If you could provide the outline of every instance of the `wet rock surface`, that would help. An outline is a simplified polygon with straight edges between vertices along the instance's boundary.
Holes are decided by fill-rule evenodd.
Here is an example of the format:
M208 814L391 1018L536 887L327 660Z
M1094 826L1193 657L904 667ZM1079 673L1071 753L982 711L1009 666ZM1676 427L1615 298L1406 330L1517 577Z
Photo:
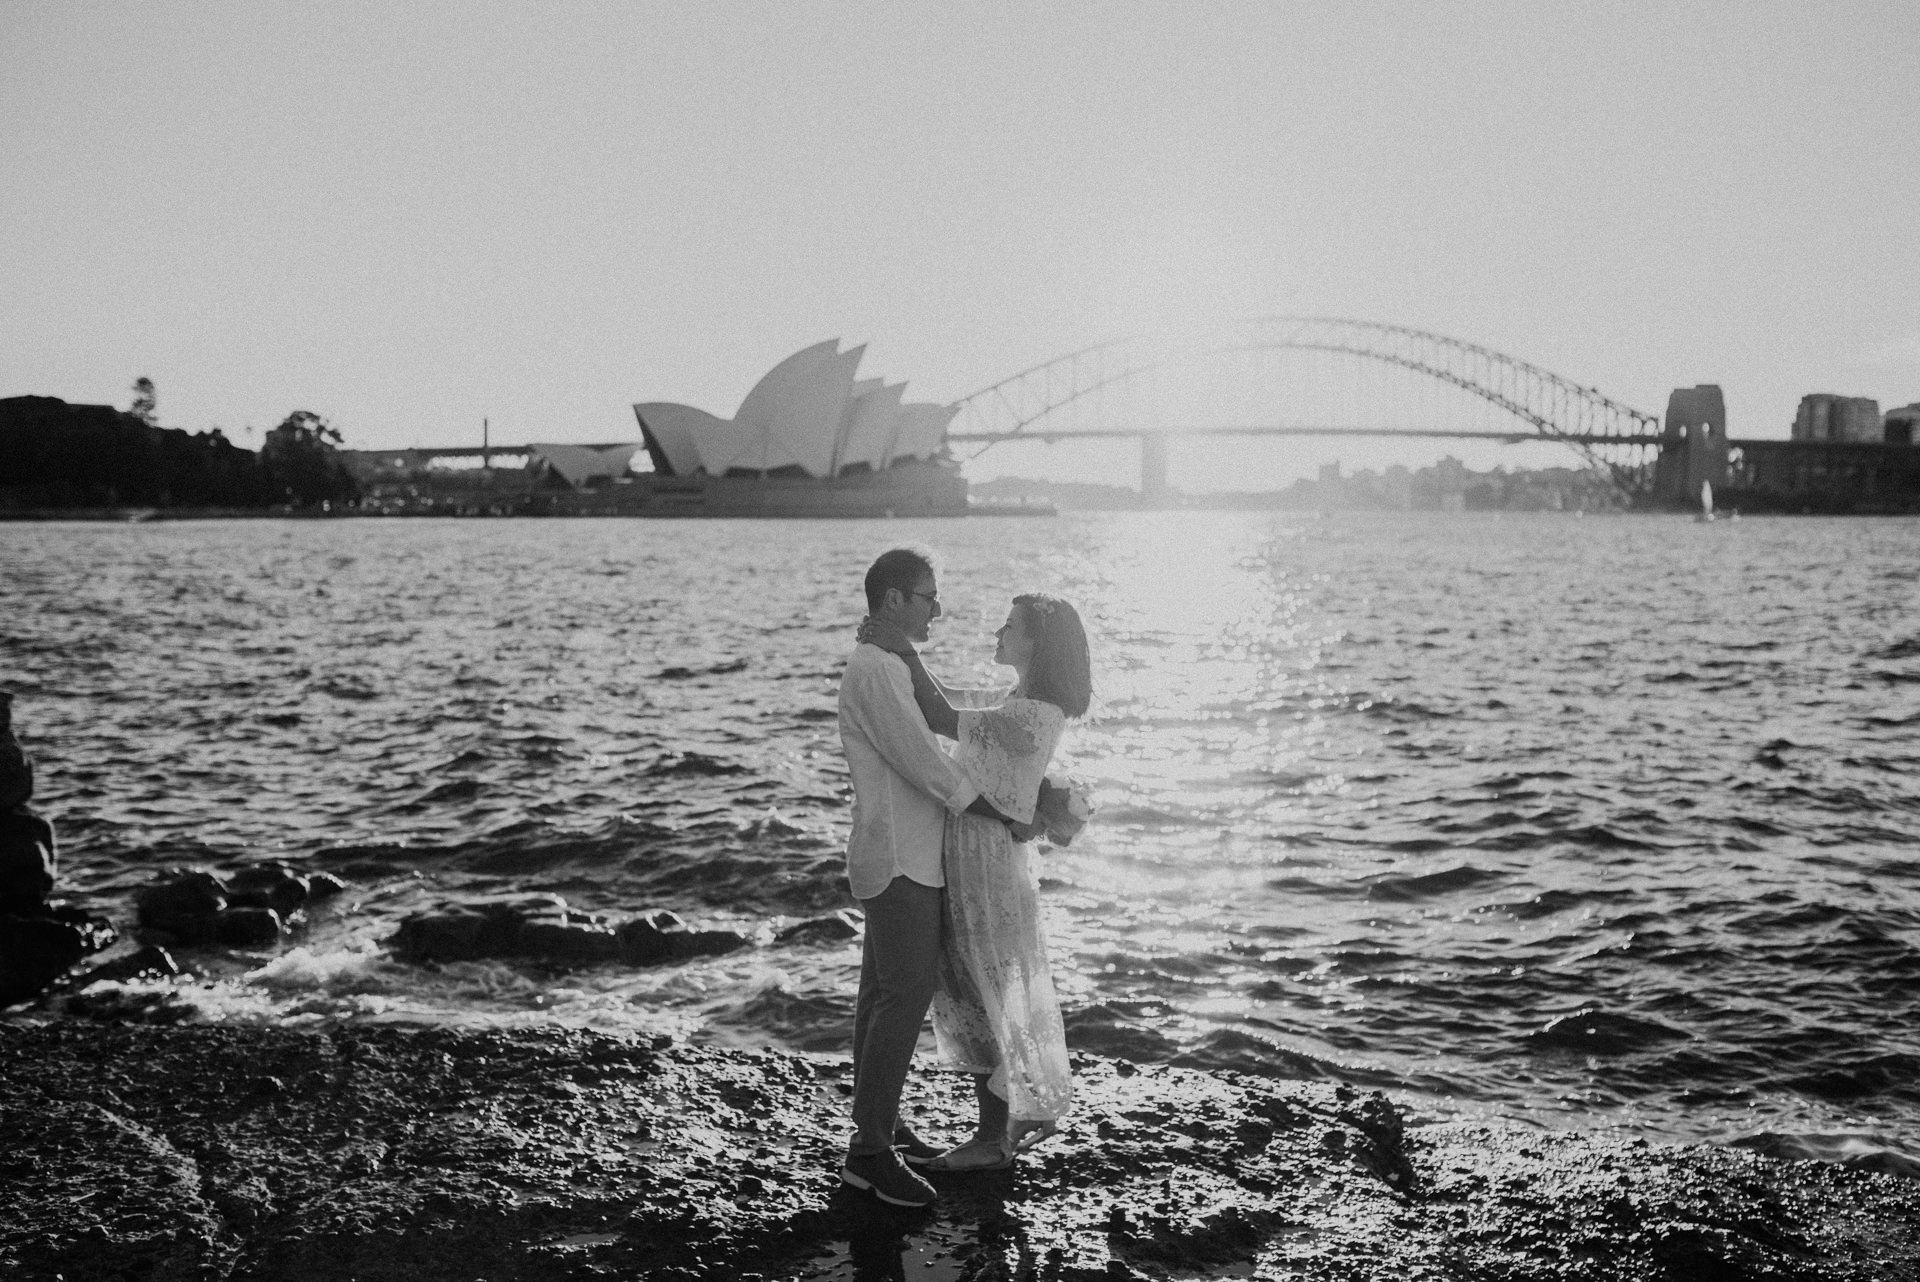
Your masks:
M402 960L424 963L492 958L528 960L561 968L613 962L634 966L646 966L726 953L752 945L748 937L732 930L693 929L677 914L665 909L644 913L614 925L605 915L572 909L559 895L541 894L476 904L449 905L405 919L389 942L394 954Z
M1078 1058L1079 1108L1056 1140L1023 1157L1014 1172L948 1180L932 1212L894 1212L837 1184L849 1078L844 1059L625 1040L577 1030L464 1031L355 1025L320 1029L0 1023L0 1184L11 1192L0 1230L0 1275L231 1279L935 1278L1072 1280L1209 1276L1368 1279L1909 1279L1920 1270L1920 1180L1747 1152L1485 1127L1408 1128L1388 1100L1337 1087ZM923 1136L961 1137L969 1108L960 1078L931 1072L911 1081L906 1111Z
M110 946L118 936L110 922L50 898L57 880L57 841L54 826L28 806L35 790L32 763L12 732L11 694L0 690L0 1008L35 998L87 955Z
M254 947L275 943L303 922L307 908L331 898L345 888L342 880L328 873L303 873L283 861L267 861L242 867L224 875L200 868L168 868L137 893L135 900L140 939L149 945L189 947L215 945Z
M66 904L52 903L29 915L0 915L0 1007L26 1002L45 991L86 956L111 946L118 936L109 922Z

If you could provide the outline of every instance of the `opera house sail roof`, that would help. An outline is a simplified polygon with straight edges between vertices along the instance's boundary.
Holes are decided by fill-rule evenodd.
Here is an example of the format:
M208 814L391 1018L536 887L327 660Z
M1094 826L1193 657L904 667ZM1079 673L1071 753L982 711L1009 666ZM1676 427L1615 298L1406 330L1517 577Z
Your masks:
M841 352L837 338L802 349L773 367L748 393L730 420L693 407L665 402L635 404L634 408L655 472L671 476L764 474L803 475L824 479L860 471L879 471L909 459L934 460L943 452L947 428L958 407L902 402L905 385L855 377L865 346Z

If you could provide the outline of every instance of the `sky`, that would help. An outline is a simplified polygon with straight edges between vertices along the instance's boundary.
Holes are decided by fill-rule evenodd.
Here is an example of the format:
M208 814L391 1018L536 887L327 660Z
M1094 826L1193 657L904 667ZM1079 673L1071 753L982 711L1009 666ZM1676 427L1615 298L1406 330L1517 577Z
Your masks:
M495 442L633 440L633 401L680 401L729 416L758 376L792 351L830 337L868 345L862 374L909 380L908 400L952 401L1050 358L1111 338L1193 332L1272 313L1333 315L1409 325L1505 351L1656 414L1674 387L1720 383L1733 437L1783 437L1806 392L1873 396L1885 408L1920 401L1920 19L1912 4L1048 2L512 3L0 2L0 392L126 406L136 376L155 380L161 422L249 443L295 408L325 414L355 447L476 444L485 418ZM1541 465L1572 460L1540 446L1294 441L1172 449L1172 479L1190 489L1276 487L1329 461ZM1007 471L1128 484L1138 473L1130 445L996 448L967 463L976 480Z

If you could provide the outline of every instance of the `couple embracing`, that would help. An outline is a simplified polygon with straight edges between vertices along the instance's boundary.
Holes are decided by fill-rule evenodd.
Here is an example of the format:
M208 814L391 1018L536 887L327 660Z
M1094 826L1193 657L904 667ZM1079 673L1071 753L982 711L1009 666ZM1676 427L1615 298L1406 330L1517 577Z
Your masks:
M1044 775L1067 721L1085 715L1091 695L1088 643L1072 605L1041 593L1018 596L998 633L994 659L1017 674L1011 689L962 691L931 676L915 650L941 612L936 572L928 553L902 547L880 555L864 578L869 613L842 679L838 722L855 792L847 874L866 917L853 1040L853 1135L841 1180L896 1206L928 1206L936 1192L921 1174L1004 1169L1019 1151L1052 1134L1070 1105L1072 1089L1062 1022L1047 963L1030 842L1043 831L1071 831L1064 792L1048 785ZM973 1075L979 1120L973 1138L943 1153L900 1124L899 1097L929 1006L943 1060Z

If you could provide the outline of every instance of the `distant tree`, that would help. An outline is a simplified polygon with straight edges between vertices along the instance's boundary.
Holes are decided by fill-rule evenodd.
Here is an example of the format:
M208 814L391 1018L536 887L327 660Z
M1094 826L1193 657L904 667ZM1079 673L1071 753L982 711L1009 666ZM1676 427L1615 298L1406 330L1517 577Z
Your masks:
M132 386L134 396L128 411L129 415L143 424L150 427L157 426L157 399L154 382L149 378L142 376L137 378Z
M328 501L345 501L358 496L358 486L337 457L337 449L343 442L343 435L320 415L297 409L264 435L259 455L260 467L268 474L270 482L286 501L298 505L310 505Z

